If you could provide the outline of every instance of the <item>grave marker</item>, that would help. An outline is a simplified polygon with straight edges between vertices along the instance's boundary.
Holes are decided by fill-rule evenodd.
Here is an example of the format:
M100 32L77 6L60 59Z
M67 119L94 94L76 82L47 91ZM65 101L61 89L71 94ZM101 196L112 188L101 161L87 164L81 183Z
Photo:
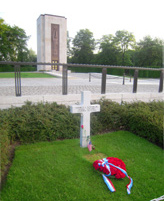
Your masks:
M90 102L91 96L91 92L89 91L85 91L81 92L81 104L79 105L72 105L70 108L70 112L73 113L81 113L80 131L80 146L83 147L87 147L88 144L90 139L90 113L95 112L99 112L100 110L100 105L98 104L91 105Z

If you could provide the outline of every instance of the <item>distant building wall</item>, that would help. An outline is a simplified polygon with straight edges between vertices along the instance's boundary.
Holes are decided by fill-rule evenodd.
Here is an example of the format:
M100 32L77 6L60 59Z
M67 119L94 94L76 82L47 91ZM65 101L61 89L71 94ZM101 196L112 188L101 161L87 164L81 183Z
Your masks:
M61 67L56 66L55 63L67 63L67 19L64 17L52 15L44 14L46 15L40 15L38 19L37 20L37 62L45 62L54 63L54 65L50 66L42 65L38 65L37 68L38 71L43 70L62 70Z

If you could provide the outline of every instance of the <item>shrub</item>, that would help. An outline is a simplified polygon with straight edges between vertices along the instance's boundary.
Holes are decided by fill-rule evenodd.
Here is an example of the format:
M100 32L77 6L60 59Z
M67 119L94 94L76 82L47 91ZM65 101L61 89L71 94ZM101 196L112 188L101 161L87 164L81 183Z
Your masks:
M114 130L118 130L122 129L122 116L120 114L123 112L124 108L118 103L111 101L112 100L101 99L100 101L96 102L96 103L100 104L100 108L101 108L99 113L93 113L93 117L91 118L95 118L96 115L96 118L97 122L92 121L94 125L98 125L96 128L98 132L102 132ZM91 128L93 129L92 126ZM100 128L97 128L98 127Z
M163 126L164 106L164 102L162 101L155 102L155 101L147 103L143 102L123 103L121 105L115 102L113 102L109 100L101 99L103 100L97 102L101 107L101 111L98 113L93 113L92 117L93 121L93 123L91 123L91 131L95 133L98 132L102 132L107 131L124 129L144 138L156 144L161 147L163 146Z
M164 106L163 102L156 102L154 101L149 103L139 102L135 102L130 104L126 104L125 102L124 106L125 108L124 113L122 113L123 118L123 122L122 122L126 130L127 130L134 133L135 134L145 138L151 142L155 143L161 147L163 146L163 124Z
M20 108L11 108L7 110L1 110L0 121L2 126L6 125L4 132L7 132L11 141L20 141L24 143L39 141L53 140L60 139L66 139L79 137L80 129L80 114L72 114L66 106L55 103L50 104L48 103L39 103L35 105L28 102ZM91 134L93 135L104 132L109 131L124 129L134 133L135 134L145 138L150 141L162 147L163 145L163 125L164 105L164 101L146 103L142 102L126 103L119 104L115 102L104 99L100 99L102 100L95 102L101 105L101 111L96 113L91 113Z
M44 103L39 103L36 105L34 105L29 102L25 103L27 104L19 108L12 108L7 111L3 111L3 117L2 122L8 121L8 131L10 139L14 141L20 141L24 143L30 142L61 139L72 138L79 136L79 130L80 120L79 115L74 115L70 113L68 108L63 105L58 105L55 103L50 104L48 103L42 104Z
M0 160L1 158L0 162L1 166L0 171L1 179L3 175L5 170L5 166L8 164L9 160L9 146L10 142L8 136L8 134L5 128L0 128L0 145L1 155Z
M0 65L0 72L14 72L14 66L8 65ZM25 72L28 71L37 71L37 67L35 66L23 66L25 65L21 66L21 71Z

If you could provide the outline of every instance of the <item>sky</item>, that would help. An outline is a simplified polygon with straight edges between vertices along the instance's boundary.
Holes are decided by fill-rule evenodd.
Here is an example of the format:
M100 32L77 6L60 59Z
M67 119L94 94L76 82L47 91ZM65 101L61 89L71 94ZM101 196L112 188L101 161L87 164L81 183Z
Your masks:
M100 39L103 35L112 34L114 35L118 30L126 30L133 33L137 41L142 40L145 36L149 35L153 38L157 37L163 39L164 39L164 0L41 0L43 1L33 0L24 1L20 0L5 0L1 1L0 8L0 18L4 19L6 23L12 26L15 25L25 30L27 36L31 36L28 42L28 48L32 48L37 53L37 18L42 14L49 14L63 16L67 18L67 28L70 37L74 38L77 33L80 29L88 29L92 32L95 39Z

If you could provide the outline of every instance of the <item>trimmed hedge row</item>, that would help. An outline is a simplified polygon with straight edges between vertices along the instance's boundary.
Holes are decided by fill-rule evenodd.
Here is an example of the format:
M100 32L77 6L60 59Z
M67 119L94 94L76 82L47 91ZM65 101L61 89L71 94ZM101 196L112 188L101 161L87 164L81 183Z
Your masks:
M122 103L122 106L117 103L111 101L105 100L99 102L100 105L101 103L101 112L97 114L97 119L99 123L105 130L112 130L110 129L116 130L123 129L131 132L146 139L151 142L161 147L163 147L163 127L164 105L164 101L160 101L156 102L155 101L147 103L141 102L126 103Z
M0 131L1 153L1 171L3 172L5 166L8 162L8 158L9 142L19 141L23 143L28 143L40 141L50 141L60 139L66 139L75 138L79 137L80 129L80 114L72 114L66 106L53 103L52 104L46 103L45 104L41 103L34 105L28 102L20 108L12 108L5 110L0 110ZM108 100L103 99L95 103L100 104L101 108L100 112L91 114L91 135L110 131L123 129L145 138L163 148L163 127L164 105L164 101L146 103L142 102L126 103L119 104Z
M108 68L107 71L108 74L113 75L123 76L124 73L129 76L134 76L134 70L128 69L127 70L114 68L112 69L113 68ZM144 70L139 70L139 74L138 77L141 78L160 78L160 71L156 71ZM79 72L88 73L92 72L101 73L102 71L102 69L100 68L96 68L80 67L69 67L69 71L70 70L74 72ZM160 68L158 67L151 67L154 68Z
M149 141L154 143L161 147L163 146L163 118L164 112L163 114L164 109L163 104L161 104L161 108L156 107L154 103L144 104L146 103L132 103L134 104L128 106L128 113L125 114L123 119L124 119L123 123L125 127L125 129L131 132L148 140Z
M0 72L14 72L14 66L8 65L1 65L0 63ZM21 66L21 71L25 72L28 71L37 71L37 67L35 66L23 66L25 65Z
M1 167L0 171L1 170L0 174L2 177L1 172L4 172L5 168L5 165L8 164L9 160L9 147L10 143L7 130L4 129L6 128L0 128L0 143L1 155L0 159Z
M58 139L65 139L74 138L78 136L79 126L79 119L77 116L70 113L68 108L63 105L57 105L56 103L48 104L50 103L42 104L44 103L39 103L36 105L31 104L31 102L27 102L26 105L22 106L21 108L17 108L5 110L1 111L2 115L2 119L1 120L2 124L7 124L7 130L9 137L11 141L19 141L23 143L27 143L39 141L45 141L47 140L52 141Z

